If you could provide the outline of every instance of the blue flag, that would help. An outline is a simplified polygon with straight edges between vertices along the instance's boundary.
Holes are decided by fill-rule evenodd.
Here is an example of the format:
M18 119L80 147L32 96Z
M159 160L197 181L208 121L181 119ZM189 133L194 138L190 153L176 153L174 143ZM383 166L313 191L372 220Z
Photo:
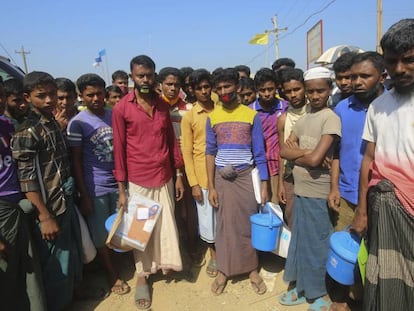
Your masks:
M98 52L100 58L101 57L106 55L106 49L103 49Z

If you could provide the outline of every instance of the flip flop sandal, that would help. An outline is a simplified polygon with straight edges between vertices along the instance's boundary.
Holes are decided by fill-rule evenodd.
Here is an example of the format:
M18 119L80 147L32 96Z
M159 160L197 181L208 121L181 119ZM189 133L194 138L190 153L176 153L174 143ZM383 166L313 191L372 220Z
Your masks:
M252 287L256 294L261 295L263 295L267 290L266 284L264 283L263 279L261 279L257 282L251 280L250 282Z
M281 305L292 306L296 305L305 304L306 303L306 299L304 296L300 296L297 291L296 287L292 289L281 295L280 295L278 300ZM295 299L292 298L295 297Z
M332 303L330 300L327 300L323 297L321 297L317 299L309 306L308 311L328 311Z
M206 261L204 255L205 254L199 253L194 253L190 254L190 255L193 267L201 267L205 265Z
M130 287L125 281L121 280L121 284L116 285L116 284L113 285L111 289L111 292L115 294L121 295L125 295L125 294L129 293L131 288Z
M218 296L218 295L222 294L226 286L227 282L227 280L221 283L217 280L219 279L217 277L213 282L211 286L211 290L213 293L213 294Z
M139 286L136 287L135 296L135 304L138 309L142 310L146 310L150 309L152 303L148 284L147 285L143 285Z
M214 259L210 259L208 264L206 268L206 273L210 278L214 278L216 277L218 273L216 260Z

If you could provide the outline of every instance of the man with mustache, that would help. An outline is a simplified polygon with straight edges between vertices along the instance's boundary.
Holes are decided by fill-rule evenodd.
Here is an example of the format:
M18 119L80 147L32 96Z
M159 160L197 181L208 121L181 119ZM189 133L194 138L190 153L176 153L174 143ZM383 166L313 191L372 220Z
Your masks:
M383 84L386 76L384 62L382 56L376 52L366 52L359 54L354 54L349 72L352 87L354 94L338 103L334 110L341 120L342 128L341 135L341 143L339 149L339 153L332 163L331 190L328 199L328 204L335 212L336 219L335 230L340 231L351 224L354 216L355 209L358 203L358 183L359 179L361 162L365 151L366 142L362 140L362 134L368 108L372 101L384 92L384 88ZM338 286L335 281L333 284L337 297L333 300L342 301L347 301L348 287ZM360 286L351 287L352 298L360 301L362 292Z
M362 137L366 142L365 154L362 160L359 185L359 197L352 229L360 234L367 232L369 254L366 269L363 310L411 310L414 299L414 277L412 271L414 256L414 138L413 132L414 120L414 18L402 20L390 27L381 40L385 66L395 88L376 99L368 108L366 121Z
M173 174L176 174L175 185L175 200L180 200L183 196L184 189L182 168L183 162L170 117L169 105L162 101L154 91L155 77L155 62L145 54L133 58L130 63L131 72L130 76L134 83L134 90L126 95L114 106L112 116L115 169L114 176L118 183L119 193L118 207L123 207L127 213L127 190L130 195L137 193L161 203L163 208L160 218L154 228L151 238L144 252L133 250L138 278L135 296L135 303L138 309L149 309L151 305L151 297L146 279L161 269L165 274L172 270L182 271L182 264L179 247L178 234L174 216L174 193Z

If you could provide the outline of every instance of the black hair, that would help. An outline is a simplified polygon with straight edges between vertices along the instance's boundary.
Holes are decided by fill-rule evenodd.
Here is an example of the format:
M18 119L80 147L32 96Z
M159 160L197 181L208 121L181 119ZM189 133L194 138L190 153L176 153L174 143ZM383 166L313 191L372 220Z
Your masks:
M217 70L215 74L213 74L213 81L214 85L216 85L221 82L230 81L234 82L237 85L239 82L239 74L237 70L233 68L227 68L223 69Z
M265 83L270 81L276 83L276 75L274 71L268 68L261 68L255 75L254 80L255 86L257 90L261 84L262 85Z
M23 92L29 94L35 89L42 86L48 85L52 85L57 88L54 78L49 74L45 72L37 71L32 71L25 76L23 80Z
M122 91L119 86L113 85L109 85L111 86L106 87L105 92L106 92L105 97L107 99L109 98L110 92L119 93L121 95L122 95Z
M134 65L140 65L146 68L151 69L155 71L155 69L156 67L154 62L149 56L145 55L138 55L140 56L135 56L130 62L130 69L132 73L132 70Z
M256 92L256 89L255 84L253 79L249 77L241 77L239 83L240 81L240 86L242 90L246 89L250 89Z
M69 79L65 78L56 78L55 80L57 87L58 90L63 92L72 93L76 94L76 84Z
M340 73L345 72L349 70L353 64L353 59L357 54L358 53L350 51L352 52L347 52L338 57L335 61L332 66L333 71L336 73Z
M411 19L403 19L391 26L383 36L380 43L382 49L391 51L398 54L402 54L414 48L414 19L410 18Z
M376 52L372 51L368 51L362 53L356 54L353 58L352 63L355 64L360 63L364 61L370 61L381 75L385 70L385 68L383 56Z
M275 71L279 70L280 68L280 67L284 66L288 67L295 68L296 64L295 63L292 59L288 58L278 58L272 65L272 70Z
M112 75L112 81L115 81L120 79L123 80L128 80L128 75L125 71L121 70L119 70L115 71Z
M235 66L234 69L239 72L243 72L247 74L248 78L250 76L251 72L250 68L248 66L244 65L237 65L239 66Z
M160 70L157 76L157 82L161 83L170 75L171 75L178 78L181 84L183 84L183 76L182 72L178 69L174 67L165 67Z
M76 84L79 91L81 93L89 86L106 88L104 87L106 86L105 82L99 75L91 73L89 73L81 76L77 79Z
M195 70L191 67L182 67L180 70L182 74L183 78L184 79L191 75L194 71Z
M281 72L280 76L279 76L281 85L282 84L288 82L292 80L298 81L304 85L304 79L303 75L304 73L301 69L297 68L287 68Z
M13 78L13 79L6 80L3 84L3 87L4 95L7 97L11 95L22 95L23 93L23 85L22 81Z
M205 69L195 69L189 76L189 82L190 86L194 89L198 84L205 80L212 86L212 77L210 73Z

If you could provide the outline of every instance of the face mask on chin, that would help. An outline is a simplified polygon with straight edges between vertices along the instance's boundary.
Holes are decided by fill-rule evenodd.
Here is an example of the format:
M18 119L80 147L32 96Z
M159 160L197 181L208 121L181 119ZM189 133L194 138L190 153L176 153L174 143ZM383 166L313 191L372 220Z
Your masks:
M220 101L225 104L229 104L233 102L237 99L237 93L238 92L234 91L233 92L226 94L220 96Z
M140 94L149 94L151 92L152 88L152 86L148 85L139 85L135 84L135 89L137 89Z

